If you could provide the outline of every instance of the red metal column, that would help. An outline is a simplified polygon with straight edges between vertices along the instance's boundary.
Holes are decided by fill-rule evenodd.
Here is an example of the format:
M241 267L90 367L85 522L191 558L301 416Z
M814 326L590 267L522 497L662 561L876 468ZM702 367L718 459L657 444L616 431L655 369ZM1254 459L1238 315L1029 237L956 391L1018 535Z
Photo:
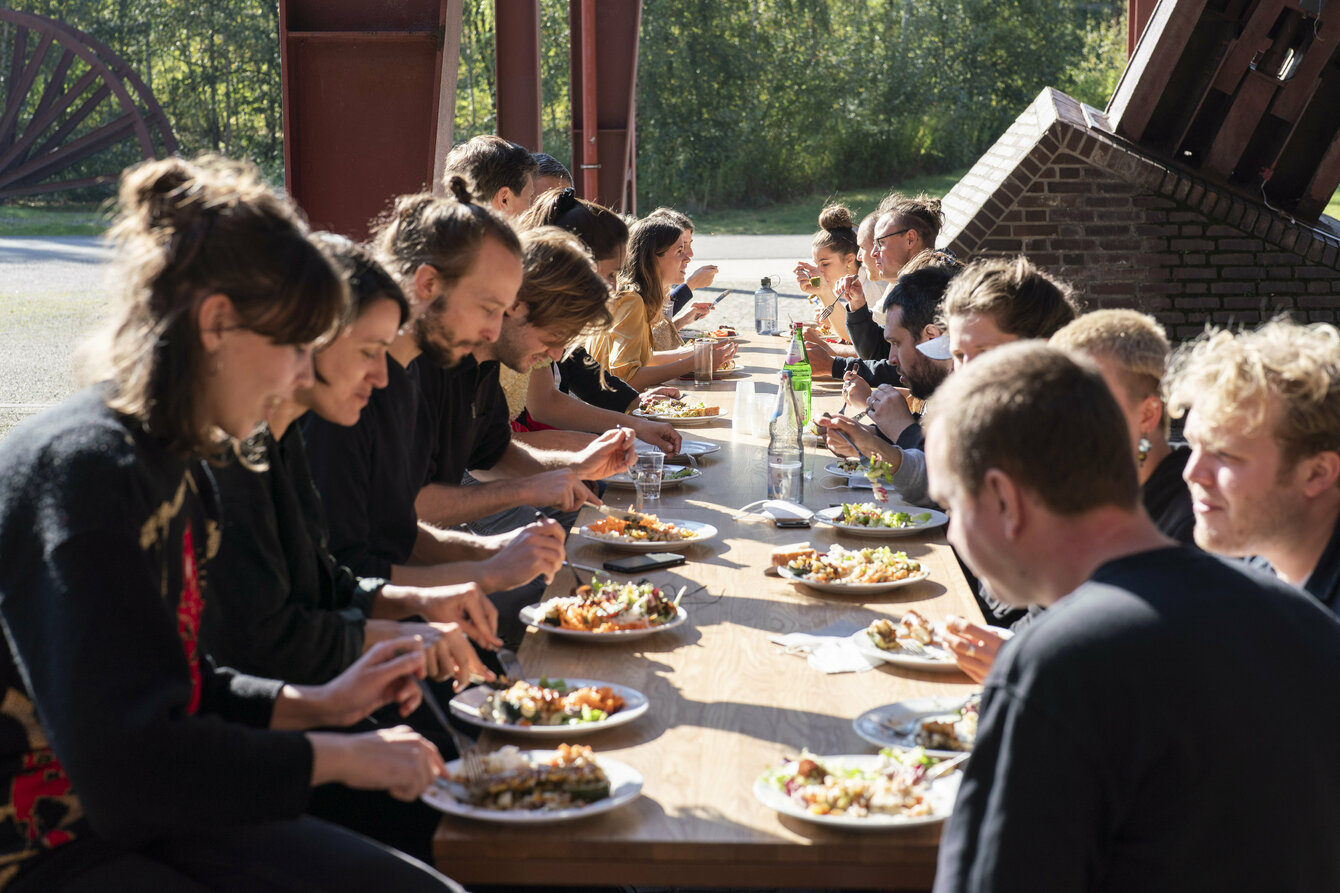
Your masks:
M370 3L365 0L279 0L286 180L289 190L315 226L361 239L367 236L369 223L396 195L432 187L438 158L450 148L461 0L401 0L395 3Z
M635 178L635 125L637 56L642 4L640 0L570 0L570 50L573 163L583 172L577 181L583 196L627 213L636 213Z
M1134 53L1135 46L1144 30L1157 4L1157 0L1128 0L1128 57Z
M533 152L541 151L542 146L540 63L540 19L539 0L495 0L495 56L497 115L497 134L523 146Z

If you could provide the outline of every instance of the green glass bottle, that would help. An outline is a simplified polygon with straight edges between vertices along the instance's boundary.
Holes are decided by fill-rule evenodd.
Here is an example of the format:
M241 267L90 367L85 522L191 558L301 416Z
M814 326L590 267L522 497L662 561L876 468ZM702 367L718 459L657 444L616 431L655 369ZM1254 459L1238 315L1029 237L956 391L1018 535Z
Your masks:
M795 323L792 326L792 336L784 364L784 370L790 372L793 390L797 392L797 402L802 414L801 425L807 425L811 417L812 375L811 366L806 355L803 336L803 324Z

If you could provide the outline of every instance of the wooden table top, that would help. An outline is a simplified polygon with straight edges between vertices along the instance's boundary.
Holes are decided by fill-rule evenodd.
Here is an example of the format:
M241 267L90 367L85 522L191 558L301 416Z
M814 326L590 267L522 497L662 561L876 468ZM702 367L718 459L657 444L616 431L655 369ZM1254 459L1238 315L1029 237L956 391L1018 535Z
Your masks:
M751 785L764 770L805 747L818 754L875 753L852 729L852 719L869 709L914 697L969 693L977 686L962 673L927 673L887 665L867 672L825 675L768 640L768 635L820 630L842 620L860 624L914 607L935 621L953 613L974 618L982 616L941 530L891 541L852 536L820 524L811 530L782 530L757 515L736 519L735 510L766 495L766 437L737 435L728 416L680 431L688 438L718 442L722 449L699 459L702 477L663 491L659 506L646 507L662 517L710 522L721 531L714 540L687 548L688 565L646 575L664 589L707 587L684 597L689 621L678 628L629 642L592 645L531 630L518 654L527 674L606 680L636 688L650 699L648 714L628 725L571 739L637 768L646 779L641 797L620 809L572 822L541 826L488 825L446 816L434 840L438 867L461 883L629 884L724 886L805 886L918 889L930 887L940 831L939 825L875 832L841 831L780 815L755 800ZM826 595L764 574L771 547L808 540L819 548L888 542L928 567L930 579L874 596ZM844 482L821 471L832 454L807 447L805 503L812 508L869 499L869 490L835 489ZM785 341L752 337L741 345L740 358L750 378L774 393ZM571 562L594 566L623 553L573 535L567 546ZM733 411L736 378L685 389ZM525 748L552 748L554 740L488 733L480 741L489 749L511 742ZM815 383L815 412L840 407L837 383ZM567 594L574 582L565 568L546 595ZM604 497L614 506L629 506L633 491L610 489ZM588 507L578 525L597 516Z

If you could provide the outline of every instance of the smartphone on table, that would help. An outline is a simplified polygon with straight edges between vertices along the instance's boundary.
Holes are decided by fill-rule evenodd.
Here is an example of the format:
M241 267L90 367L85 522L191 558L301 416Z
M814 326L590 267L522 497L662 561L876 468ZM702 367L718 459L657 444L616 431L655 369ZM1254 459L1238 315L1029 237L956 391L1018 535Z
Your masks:
M654 552L637 555L627 556L608 560L603 563L603 567L608 571L625 574L636 574L648 571L680 566L686 563L686 559L683 555L668 552L658 553Z

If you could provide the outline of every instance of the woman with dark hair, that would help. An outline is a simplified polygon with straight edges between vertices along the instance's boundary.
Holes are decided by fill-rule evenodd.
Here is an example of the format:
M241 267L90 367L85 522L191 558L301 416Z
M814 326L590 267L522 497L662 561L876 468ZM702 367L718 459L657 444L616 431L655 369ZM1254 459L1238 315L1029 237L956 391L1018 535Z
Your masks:
M663 218L649 217L637 222L631 229L627 259L619 274L613 306L614 323L609 329L588 337L584 347L606 369L641 390L693 372L692 348L687 346L668 351L653 352L652 328L660 317L665 300L667 283L682 281L688 258L683 250L681 228ZM716 364L721 366L735 355L734 343L719 343L714 350Z
M0 447L0 620L5 627L4 702L0 738L12 834L0 853L0 885L11 891L149 889L365 890L392 875L397 889L442 890L452 885L426 866L303 814L313 786L336 782L414 800L445 768L434 746L404 727L357 735L299 730L349 725L385 703L399 703L403 715L417 706L424 659L420 641L409 636L380 644L329 684L307 688L217 669L198 638L202 612L211 592L220 518L211 466L236 461L237 446L299 386L311 382L311 345L331 332L345 303L345 287L288 202L267 189L252 168L216 159L169 159L137 166L122 177L120 217L112 229L124 292L87 389L15 430Z
M639 405L640 393L618 377L605 372L580 343L554 364L554 375L533 373L519 390L524 390L513 425L516 430L534 432L552 428L598 433L617 425L631 426L641 440L671 451L678 451L681 439L672 425L626 415ZM521 230L555 225L576 235L592 253L597 271L614 287L617 270L622 266L627 252L628 228L620 216L600 205L578 198L571 187L543 194L520 220ZM679 390L665 387L657 392L678 398ZM546 441L548 436L541 435L536 441ZM510 403L513 389L508 389Z
M325 513L308 468L299 419L310 411L337 425L355 425L373 393L387 383L386 352L410 312L400 288L371 256L344 237L319 233L317 240L349 283L350 305L337 335L314 357L315 381L272 410L267 427L250 442L268 462L264 470L231 465L217 474L226 519L213 581L224 592L206 607L202 632L208 648L220 662L244 671L309 684L324 683L355 661L371 645L388 638L417 634L428 643L428 677L467 683L471 674L488 675L470 646L466 631L484 646L496 646L496 614L475 583L421 589L358 576L336 563L329 551ZM429 623L400 623L416 615Z
M812 264L802 261L798 262L794 271L799 289L804 293L817 297L822 305L819 313L828 312L826 322L830 323L835 334L845 342L851 341L846 324L847 308L841 304L829 312L827 307L839 302L838 285L846 276L858 276L861 270L860 252L861 247L850 211L841 204L826 206L819 214L819 230L814 235L811 248ZM812 283L816 277L820 280L818 286Z

